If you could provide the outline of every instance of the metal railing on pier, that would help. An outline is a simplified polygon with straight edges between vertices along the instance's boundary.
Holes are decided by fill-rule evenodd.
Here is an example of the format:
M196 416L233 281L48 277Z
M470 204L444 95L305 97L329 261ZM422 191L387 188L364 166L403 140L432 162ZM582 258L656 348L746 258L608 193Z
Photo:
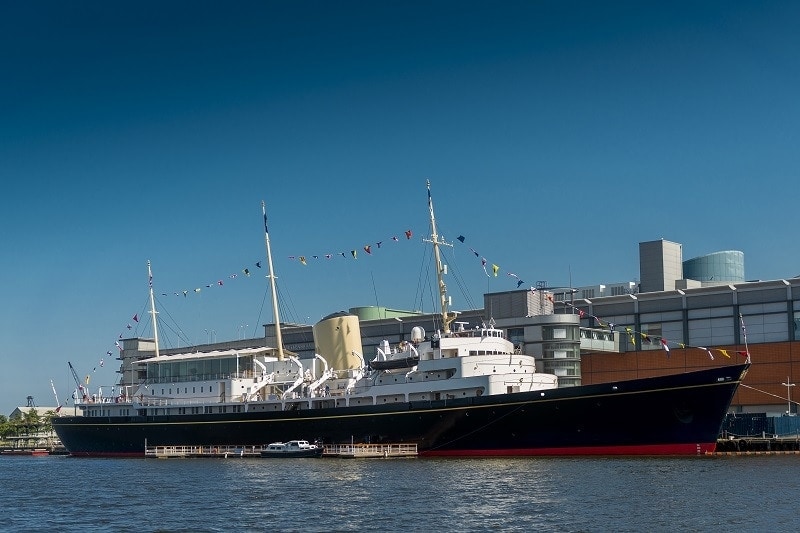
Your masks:
M261 452L266 446L235 446L225 445L177 446L146 446L145 451L145 458L248 458L261 457ZM323 457L334 458L390 458L413 457L418 456L417 444L376 444L352 443L350 444L323 444Z
M355 443L353 444L340 444L324 445L323 457L362 458L416 457L418 454L417 444L375 444Z

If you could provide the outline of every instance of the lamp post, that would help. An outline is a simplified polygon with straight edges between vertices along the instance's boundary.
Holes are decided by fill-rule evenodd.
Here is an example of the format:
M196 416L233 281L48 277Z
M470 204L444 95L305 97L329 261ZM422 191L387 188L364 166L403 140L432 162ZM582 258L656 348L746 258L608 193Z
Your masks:
M792 416L791 405L791 398L790 393L791 387L795 386L795 384L790 382L789 376L787 376L787 380L784 384L783 382L782 385L787 387L787 408L788 406L787 414L788 416Z

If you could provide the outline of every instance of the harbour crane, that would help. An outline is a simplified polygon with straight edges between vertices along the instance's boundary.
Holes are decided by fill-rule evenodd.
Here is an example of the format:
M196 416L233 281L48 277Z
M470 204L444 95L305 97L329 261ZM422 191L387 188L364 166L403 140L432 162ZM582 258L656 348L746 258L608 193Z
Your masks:
M68 364L70 369L78 391L80 391L82 399L85 399L86 393L83 385L82 385L77 373L74 368L72 364L68 360ZM79 398L74 398L72 399L76 400Z

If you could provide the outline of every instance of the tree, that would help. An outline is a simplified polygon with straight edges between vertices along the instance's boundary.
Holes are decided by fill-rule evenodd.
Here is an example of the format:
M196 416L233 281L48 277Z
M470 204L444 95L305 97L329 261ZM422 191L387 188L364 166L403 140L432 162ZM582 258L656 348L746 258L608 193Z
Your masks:
M6 439L11 433L11 427L8 418L4 415L0 415L0 438Z
M52 433L53 431L52 421L57 415L56 411L50 410L45 412L44 416L41 423L41 428L43 432Z
M36 409L33 408L22 416L22 424L28 434L32 434L38 432L41 424L41 418Z

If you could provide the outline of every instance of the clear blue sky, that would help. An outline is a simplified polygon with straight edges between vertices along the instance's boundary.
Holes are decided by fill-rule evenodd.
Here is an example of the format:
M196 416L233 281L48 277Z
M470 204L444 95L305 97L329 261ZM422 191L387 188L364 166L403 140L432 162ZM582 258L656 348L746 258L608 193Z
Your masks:
M148 260L152 261L159 308L193 342L257 336L272 318L263 272L253 266L265 256L260 201L266 200L272 248L287 321L313 322L331 312L365 304L431 311L431 300L420 291L427 217L425 179L430 179L441 234L457 244L447 258L466 290L449 280L455 309L481 308L483 292L516 288L512 272L527 283L588 285L638 279L638 242L663 238L684 244L684 259L722 250L743 250L747 279L778 279L800 275L796 222L800 112L800 2L419 2L337 2L4 2L0 8L0 145L2 261L0 413L8 414L30 394L39 405L54 405L50 378L64 399L74 387L66 361L97 385L113 385L119 362L106 355L119 335L149 335L145 314ZM502 268L497 278L487 278L469 247ZM165 329L164 346L182 345L176 333ZM356 260L336 254L358 249Z

